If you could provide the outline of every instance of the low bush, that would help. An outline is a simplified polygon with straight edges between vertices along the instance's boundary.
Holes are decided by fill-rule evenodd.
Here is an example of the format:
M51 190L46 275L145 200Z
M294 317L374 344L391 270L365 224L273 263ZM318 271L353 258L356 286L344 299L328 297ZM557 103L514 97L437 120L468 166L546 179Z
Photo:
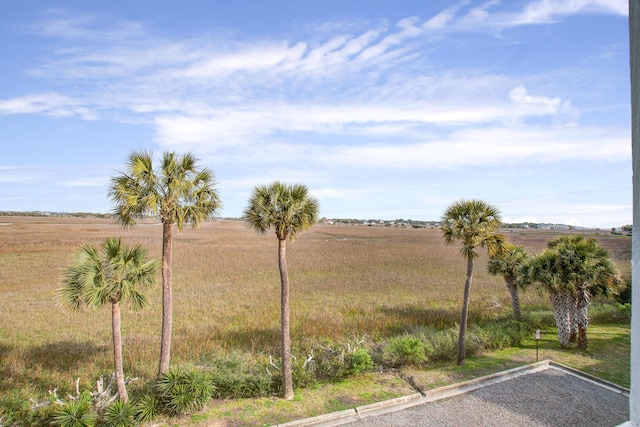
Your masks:
M55 412L60 405L57 401L57 397L54 393L50 393L47 399L39 401L25 396L21 393L13 393L0 399L0 425L11 425L34 426L49 425L52 423Z
M76 399L68 401L54 411L52 425L62 427L92 427L96 425L97 419L96 413L92 411L90 394L88 392L82 394Z
M404 365L423 365L428 362L445 361L452 360L456 357L459 328L455 326L442 330L429 326L419 326L413 328L408 332L402 335L390 338L372 348L375 360L382 365L392 367L400 367ZM466 356L481 355L485 350L501 349L509 347L522 345L523 341L531 334L533 329L530 324L510 319L495 321L481 325L473 324L468 327L465 345Z
M413 335L405 334L401 336L390 338L386 343L382 350L382 359L385 364L392 367L399 367L405 365L418 365L424 363L428 360L428 355L433 351L423 340Z
M620 290L615 297L616 302L622 304L630 304L632 300L632 282L630 276L625 280L624 280Z
M500 322L491 322L484 325L481 329L483 333L485 349L501 349L511 347L521 346L524 340L531 335L533 328L527 324L516 320L509 320Z
M171 368L167 373L160 376L156 384L156 391L162 410L171 416L179 416L189 414L201 409L207 404L212 397L215 389L211 377L209 373L195 367L179 367Z
M299 344L294 350L296 354L305 356L292 356L292 373L294 388L302 388L311 386L320 381L338 381L350 375L357 375L374 368L374 361L364 345L364 340L335 345L326 342L318 343L305 342L303 347ZM272 377L273 390L278 395L281 391L281 382L280 361L274 361L270 359L268 371Z
M316 379L313 364L308 359L300 358L292 355L292 379L294 389L309 387L316 383ZM269 367L267 368L271 379L271 386L273 393L279 395L283 393L282 384L281 359L274 360L270 357Z
M263 397L271 395L273 392L271 377L263 363L238 353L221 357L215 358L210 358L205 362L215 389L213 393L213 398L242 398Z
M137 423L135 416L135 407L130 403L119 400L116 400L107 407L101 419L101 425L104 425L108 427L135 427Z
M555 327L555 320L552 311L549 309L535 309L537 310L526 311L522 313L521 321L529 326L534 329L548 327Z
M315 376L315 380L326 381L333 381L342 379L350 375L359 374L373 368L374 364L371 357L365 348L357 346L363 344L363 340L356 344L348 343L335 346L329 345L319 345L307 352L309 355L306 360L307 364Z
M606 304L594 303L589 308L589 315L591 322L604 324L611 323L628 323L631 319L631 304L622 304L618 303L614 304Z
M141 396L134 405L134 411L135 417L139 422L146 423L150 422L156 418L160 413L161 405L160 401L155 394L149 393Z
M359 375L360 374L373 369L374 363L370 354L363 348L361 348L352 353L350 359L350 365L349 374Z
M430 356L430 360L435 361L446 361L451 360L455 357L457 349L458 329L454 327L441 331L435 330L430 333L427 338L431 344L432 350Z

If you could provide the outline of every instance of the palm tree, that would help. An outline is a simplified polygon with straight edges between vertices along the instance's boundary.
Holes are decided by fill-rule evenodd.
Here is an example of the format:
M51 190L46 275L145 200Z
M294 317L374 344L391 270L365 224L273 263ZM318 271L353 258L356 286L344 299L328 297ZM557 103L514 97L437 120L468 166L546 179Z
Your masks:
M537 287L540 292L547 291L549 294L557 330L558 339L562 347L568 347L571 341L572 319L574 317L575 301L575 295L572 288L564 279L564 275L559 254L555 251L547 250L539 254L531 257L523 263L518 280L520 284L529 284L536 283Z
M287 185L280 182L275 182L267 186L261 185L255 187L244 213L244 219L250 227L261 233L265 233L273 227L278 241L278 260L281 282L281 323L282 345L282 382L284 399L289 400L294 397L292 378L290 330L289 321L289 282L286 259L286 240L294 240L298 233L308 229L317 223L319 209L317 200L309 195L307 187L303 185Z
M488 272L493 275L499 275L503 277L506 283L506 286L511 296L513 314L516 319L521 318L521 310L518 291L518 285L517 281L519 273L521 267L528 257L528 255L523 246L507 243L503 252L496 253L490 256L488 262Z
M557 328L559 341L562 347L567 347L577 334L577 346L582 349L587 348L588 308L592 293L610 293L618 283L617 273L605 249L601 248L596 239L586 239L580 235L572 236L561 236L548 242L548 249L531 259L522 270L523 280L539 283L539 288L549 292Z
M84 243L73 255L71 264L64 269L61 287L56 290L56 297L61 306L76 310L85 305L97 308L110 303L112 308L112 330L115 374L119 399L126 402L128 398L125 382L123 366L120 306L120 301L128 301L134 309L142 309L146 303L146 298L138 289L154 286L158 265L157 260L147 260L147 251L139 245L131 247L122 244L120 239L106 238L99 248Z
M478 255L477 248L485 248L491 256L502 251L506 240L503 235L497 233L501 225L501 220L499 210L491 205L481 200L474 199L472 200L460 200L450 205L442 216L444 240L448 245L459 241L462 245L461 254L467 259L467 268L457 350L457 364L461 366L465 365L465 345L468 316L468 307L473 271L474 260Z
M596 239L592 238L586 239L581 235L574 235L570 236L561 236L548 242L548 249L558 253L564 273L564 278L573 291L574 297L574 318L571 325L577 330L577 346L581 349L587 349L588 308L592 293L610 293L619 282L616 270L608 256L607 251L601 247Z
M174 152L164 152L159 167L154 169L152 154L148 152L131 152L126 165L126 171L112 178L108 196L117 204L113 212L116 220L126 227L134 226L136 221L148 215L159 215L163 226L162 267L162 325L161 346L158 376L168 372L170 360L172 321L172 258L173 224L181 231L187 223L196 228L204 221L216 214L221 205L215 185L214 175L208 168L200 167L196 158L190 153L179 155Z

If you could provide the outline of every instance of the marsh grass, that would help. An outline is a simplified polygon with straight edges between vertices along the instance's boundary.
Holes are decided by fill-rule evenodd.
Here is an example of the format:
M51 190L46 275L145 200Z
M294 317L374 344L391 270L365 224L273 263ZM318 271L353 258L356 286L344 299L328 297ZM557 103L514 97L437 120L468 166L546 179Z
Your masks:
M287 248L291 288L291 336L294 345L311 340L341 343L364 337L374 343L422 327L449 329L458 322L466 264L455 246L445 246L440 230L320 225L301 235ZM63 312L54 302L52 292L59 284L61 269L81 242L96 243L108 236L122 237L126 242L143 244L154 258L161 258L161 224L150 220L131 230L123 230L110 219L6 217L0 230L0 289L6 301L0 314L0 393L43 394L57 387L60 393L71 392L78 377L82 387L90 389L96 378L112 371L110 311ZM175 235L173 266L174 306L172 364L197 362L203 354L233 355L241 352L260 358L279 353L279 285L276 236L258 235L236 220L207 222L198 230L187 229ZM130 384L130 391L135 397L153 380L159 355L161 292L159 287L149 292L149 308L136 313L123 307L122 322L125 373L140 380ZM486 257L479 258L474 276L469 317L471 323L486 323L510 315L509 295L502 281L485 272ZM630 239L597 236L611 252L619 269L628 272ZM535 292L522 293L521 304L544 325L548 325L548 301ZM532 251L540 250L555 235L522 231L507 234L510 239Z

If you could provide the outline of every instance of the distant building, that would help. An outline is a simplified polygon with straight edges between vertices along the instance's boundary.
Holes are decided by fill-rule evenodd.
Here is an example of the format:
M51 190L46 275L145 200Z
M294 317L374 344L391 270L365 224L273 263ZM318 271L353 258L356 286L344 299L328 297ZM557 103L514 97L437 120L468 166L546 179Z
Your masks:
M571 226L564 224L552 224L548 223L546 224L538 224L538 228L540 229L553 230L569 230Z

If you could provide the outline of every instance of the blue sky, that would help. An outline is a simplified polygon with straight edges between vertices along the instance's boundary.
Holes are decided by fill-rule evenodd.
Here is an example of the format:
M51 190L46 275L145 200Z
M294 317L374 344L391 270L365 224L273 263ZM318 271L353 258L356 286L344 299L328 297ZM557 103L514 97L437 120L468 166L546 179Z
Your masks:
M110 212L107 187L132 150L192 152L215 173L223 206L221 216L239 217L254 186L278 180L306 184L319 200L323 217L438 220L448 205L458 199L480 198L498 207L507 222L550 222L605 228L632 223L628 18L626 0L546 0L422 1L414 0L180 1L72 1L0 0L0 210L24 210Z

